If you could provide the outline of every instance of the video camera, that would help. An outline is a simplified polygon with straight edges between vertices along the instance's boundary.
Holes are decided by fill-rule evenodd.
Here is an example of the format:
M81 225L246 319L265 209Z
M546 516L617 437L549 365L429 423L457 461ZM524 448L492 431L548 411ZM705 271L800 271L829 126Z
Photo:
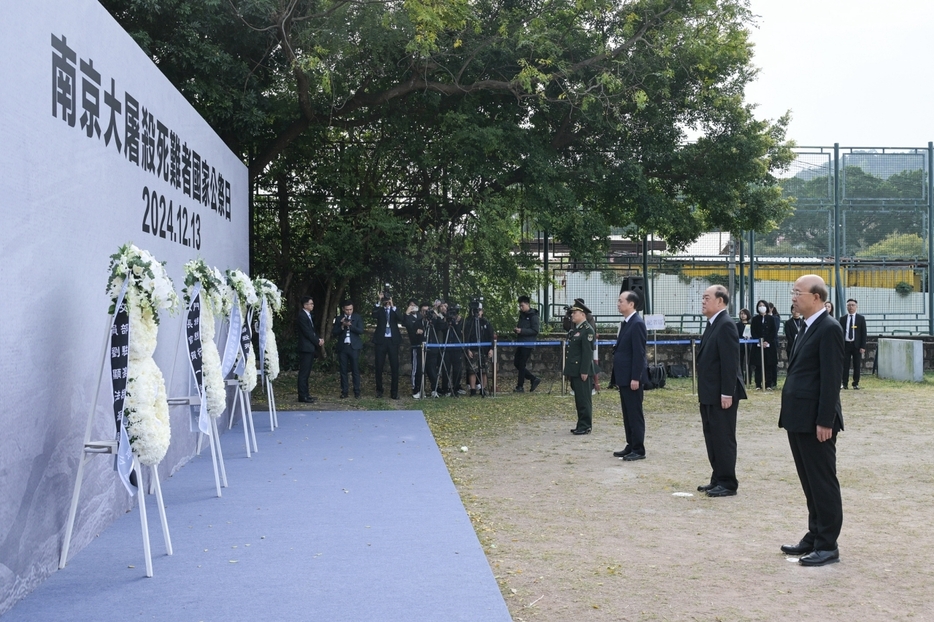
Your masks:
M483 297L479 297L472 299L469 306L471 315L474 316L478 316L480 311L483 309Z

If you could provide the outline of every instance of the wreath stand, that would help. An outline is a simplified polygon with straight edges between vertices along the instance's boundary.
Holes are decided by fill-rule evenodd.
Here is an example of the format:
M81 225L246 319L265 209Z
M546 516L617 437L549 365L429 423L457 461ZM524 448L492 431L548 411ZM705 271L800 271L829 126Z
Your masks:
M94 396L93 404L88 416L85 436L68 517L59 567L63 569L67 562L83 477L85 465L96 455L116 455L118 444L116 440L91 441L91 437L94 419L105 368L111 327L114 318L110 317L107 324L97 386ZM131 472L136 471L142 535L147 577L153 577L152 561L145 501L145 492L142 482L142 467L134 454ZM163 529L163 535L168 556L172 556L173 552L157 468L151 465L151 483L154 489Z
M274 392L274 388L272 382L267 374L264 374L264 387L266 390L267 399L269 408L269 412L271 431L274 431L278 426L277 410Z
M251 446L250 442L252 437L252 451L258 454L258 450L252 413L250 397L246 390L241 387L239 379L235 377L226 380L226 385L235 387L236 393L228 424L228 429L232 429L238 409L238 404L243 424L245 445L248 459L251 457Z
M208 415L211 427L210 434L206 435L199 428L196 450L196 454L200 456L204 435L209 437L217 498L222 496L221 487L228 487L228 483L216 419ZM173 406L200 407L204 396L194 395L167 399L168 405ZM174 360L178 360L178 349L184 329L184 322L181 323ZM173 361L173 369L170 378L174 378L175 367ZM196 385L196 391L200 389ZM192 372L192 379L195 373Z

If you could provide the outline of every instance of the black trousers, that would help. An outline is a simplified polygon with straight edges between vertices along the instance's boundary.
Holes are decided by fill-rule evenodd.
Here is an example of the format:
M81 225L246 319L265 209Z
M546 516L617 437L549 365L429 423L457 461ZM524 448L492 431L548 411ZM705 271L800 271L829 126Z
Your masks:
M582 380L579 374L568 377L571 388L574 392L575 405L578 419L577 420L576 429L580 430L592 428L592 397L593 375L588 375L588 380Z
M355 397L359 397L361 393L361 380L359 368L359 350L354 350L348 346L340 350L338 355L340 371L341 391L341 395L347 396L349 388L348 374L352 373L353 388Z
M518 372L517 387L522 388L526 379L532 381L536 379L536 376L527 370L527 365L532 353L533 349L528 347L517 347L514 357L514 365Z
M413 395L422 391L422 379L424 371L422 356L422 350L420 346L411 346L412 389ZM431 388L429 385L426 389L430 392Z
M464 356L462 347L452 345L441 349L441 354L439 358L439 368L441 392L447 392L456 391L461 388L461 377L463 374L463 360Z
M438 383L439 355L440 350L436 348L428 348L426 354L424 372L427 379L426 386L426 390L429 394L439 389Z
M844 348L843 371L843 386L848 386L849 382L849 374L851 359L853 364L853 387L858 386L860 378L861 364L862 355L859 349L855 347L855 342L845 342Z
M637 453L645 455L644 439L645 435L645 424L643 408L644 391L640 384L639 390L631 390L629 382L621 382L617 378L621 404L627 446Z
M388 340L383 340L378 342L374 342L375 360L375 381L376 391L379 396L383 393L383 373L386 356L388 356L391 376L391 395L394 399L398 397L399 374L399 349L397 345Z
M736 431L738 400L734 400L730 408L726 410L722 409L720 405L700 404L700 412L708 459L712 469L711 477L709 483L713 486L719 485L729 490L737 490L738 486L735 470L737 452Z
M841 492L836 472L836 452L835 447L836 433L829 439L822 443L817 440L815 432L800 433L788 432L789 443L799 478L806 498L808 511L808 532L803 540L808 543L813 543L814 549L823 551L836 549L838 537L842 527L843 517Z
M310 397L309 392L309 378L315 358L315 352L299 352L299 369L297 381L297 391L299 399L307 399Z
M765 367L765 388L776 387L777 381L778 347L773 344L764 349ZM755 378L756 388L762 388L762 374L763 376L761 348L755 346L750 353L754 358L752 362L755 369Z

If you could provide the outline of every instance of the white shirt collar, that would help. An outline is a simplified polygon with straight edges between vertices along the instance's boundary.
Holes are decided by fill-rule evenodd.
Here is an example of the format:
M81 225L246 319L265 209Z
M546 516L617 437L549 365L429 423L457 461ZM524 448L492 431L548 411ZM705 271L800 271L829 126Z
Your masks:
M708 323L712 325L713 323L720 314L721 313L726 310L725 308L718 311L712 317L708 319Z
M823 313L826 313L826 307L821 307L818 311L811 316L805 319L805 330L810 327L815 320Z

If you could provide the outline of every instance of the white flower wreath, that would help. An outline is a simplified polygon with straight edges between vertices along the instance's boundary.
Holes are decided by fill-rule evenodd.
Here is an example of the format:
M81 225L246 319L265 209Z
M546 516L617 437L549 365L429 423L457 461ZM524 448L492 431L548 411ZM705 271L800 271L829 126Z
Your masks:
M221 417L226 407L226 392L217 345L214 341L215 333L215 316L229 307L229 289L222 279L218 270L209 268L201 258L185 263L185 302L189 303L192 289L196 283L201 283L201 298L202 302L200 323L202 346L202 377L208 414L213 418Z
M239 270L227 270L227 282L230 287L237 295L241 313L245 323L247 315L247 309L255 307L259 300L256 291L252 282L246 274ZM241 388L250 393L257 385L257 375L255 354L252 347L249 347L244 370L239 379Z
M268 376L270 381L275 380L280 372L280 366L276 338L273 329L273 315L281 310L282 301L281 292L272 281L264 278L256 278L254 284L259 299L265 299L268 306L269 313L266 324L264 359L264 373Z
M142 465L156 465L165 457L170 441L171 431L164 377L152 357L157 344L159 311L166 310L175 313L179 301L172 282L159 262L148 252L128 243L111 256L110 277L107 290L112 302L112 314L124 282L128 280L125 298L129 315L130 333L128 364L129 375L124 406L124 421L132 450Z

